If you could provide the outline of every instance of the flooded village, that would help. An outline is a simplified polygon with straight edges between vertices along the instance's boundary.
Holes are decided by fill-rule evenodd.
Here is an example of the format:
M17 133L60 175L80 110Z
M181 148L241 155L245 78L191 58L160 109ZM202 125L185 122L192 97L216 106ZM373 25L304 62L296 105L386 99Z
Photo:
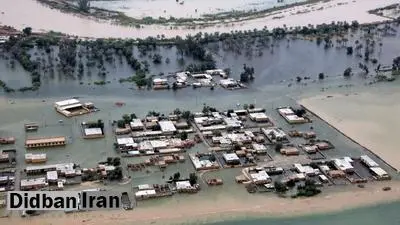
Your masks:
M242 192L256 193L269 192L292 198L315 195L327 189L339 188L343 185L356 185L361 188L371 182L390 180L395 170L366 149L355 151L343 148L346 137L342 139L332 138L341 134L331 135L334 129L302 106L295 104L264 108L258 104L236 104L232 109L225 109L203 104L199 111L190 111L178 108L172 108L168 111L150 111L146 114L136 114L133 109L120 102L115 102L113 107L124 112L121 117L112 119L97 117L104 110L93 101L82 103L79 99L74 98L47 104L51 109L49 113L58 115L59 120L51 124L43 124L38 121L24 123L23 128L25 136L1 136L1 192L12 190L121 190L129 196L130 205L127 209L141 206L141 200L168 197L190 193L206 193L213 190L223 191L233 185L241 187ZM76 141L71 135L71 129L75 129L83 146L90 145L92 141L103 140L100 145L107 154L91 154L90 164L81 165L78 157L62 153L67 146L74 146ZM51 127L65 127L56 132L48 131ZM16 141L24 142L23 146L15 146ZM232 170L227 176L219 172ZM85 151L81 146L76 148Z
M37 34L28 29L13 35L1 37L0 66L0 86L2 93L0 100L0 216L35 214L39 212L11 212L6 210L6 192L14 190L33 191L90 190L123 192L125 210L172 202L190 202L205 199L219 201L219 197L227 194L244 196L271 195L283 198L308 198L325 192L338 191L350 187L363 189L371 184L384 183L383 191L391 191L391 180L399 180L398 169L373 152L357 143L297 101L304 97L320 95L332 90L348 95L357 95L359 91L398 85L400 66L398 35L399 22L361 25L354 21L350 23L340 22L318 26L291 27L227 33L199 34L185 39L160 37L134 40L77 38L54 33Z

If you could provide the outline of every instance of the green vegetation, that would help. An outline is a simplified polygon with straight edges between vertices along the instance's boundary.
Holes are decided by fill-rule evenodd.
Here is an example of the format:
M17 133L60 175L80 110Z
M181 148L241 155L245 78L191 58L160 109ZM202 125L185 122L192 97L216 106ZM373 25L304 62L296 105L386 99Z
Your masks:
M245 64L244 63L243 70L244 70L240 75L240 81L246 83L252 80L254 80L254 68L252 67L250 67Z
M30 36L32 33L32 28L31 27L27 27L25 28L21 31L25 34L23 35Z
M93 82L95 85L104 85L107 83L104 81L97 81Z
M348 69L347 67L343 73L343 76L346 77L350 77L352 72L352 70L349 66Z
M140 89L148 84L148 79L146 77L146 73L142 70L138 70L135 75L127 78L122 78L118 81L121 83L126 82L134 82Z
M321 190L317 188L316 183L315 181L310 179L306 179L305 184L303 185L299 185L297 188L297 197L303 197L301 196L308 197L309 197L317 195L322 192L321 191Z
M11 59L10 64L15 66L17 60L31 76L31 86L17 89L22 92L39 90L43 76L53 80L56 73L69 79L79 79L79 83L84 84L81 80L86 71L87 76L92 76L92 71L97 69L99 78L94 85L105 85L109 72L107 68L117 67L117 63L122 64L126 62L131 68L134 75L129 77L120 79L121 83L127 82L134 83L140 88L147 87L149 90L152 86L152 78L150 68L150 63L157 64L164 62L163 57L158 53L161 47L170 48L176 46L177 59L181 64L182 68L186 67L186 71L197 72L216 68L215 53L221 50L239 55L243 54L250 59L255 52L261 52L265 49L269 49L273 55L275 42L284 39L298 39L319 40L330 47L333 43L331 38L336 37L337 47L342 47L353 53L353 46L348 45L348 41L344 36L349 34L349 31L355 31L361 26L356 22L349 23L341 22L336 23L313 26L311 25L302 27L282 28L242 31L227 33L199 33L193 36L189 35L184 40L180 37L166 38L161 35L144 39L97 39L93 41L70 38L58 33L52 32L45 34L38 34L30 33L27 27L24 35L12 37L3 46L5 54L9 54ZM367 46L373 46L375 42L370 33L390 33L394 29L389 23L378 28L374 25L363 25L362 28L366 37L365 43L355 42L354 53L368 61L373 49ZM254 79L254 67L245 65L240 77L241 82L248 82ZM185 66L185 62L187 58L193 59L193 63ZM172 90L178 90L178 84L172 84ZM136 57L145 57L149 60L140 60ZM138 50L139 56L134 56L133 52ZM225 72L230 75L228 67Z
M288 188L285 183L279 181L275 181L274 184L274 185L276 192L281 193L283 193L287 191L288 189Z
M15 92L15 90L7 86L7 84L1 80L0 81L0 88L1 88L7 93Z
M84 12L89 12L90 6L90 1L88 0L78 0L78 5L79 9L83 11Z
M192 186L196 184L197 184L198 177L197 176L195 173L190 173L189 177L189 181L191 185Z
M180 133L180 138L181 140L185 140L188 139L188 133L187 132L184 132Z

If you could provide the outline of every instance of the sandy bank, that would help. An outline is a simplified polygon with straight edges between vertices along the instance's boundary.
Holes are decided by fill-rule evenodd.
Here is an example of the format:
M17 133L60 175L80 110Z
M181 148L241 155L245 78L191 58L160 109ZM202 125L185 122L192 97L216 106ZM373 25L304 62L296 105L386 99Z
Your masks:
M235 30L246 30L261 29L266 26L270 29L285 25L288 27L301 26L311 24L331 23L333 21L346 21L350 22L356 20L362 23L367 23L388 20L385 18L370 14L366 11L398 2L398 0L335 0L309 5L300 6L275 12L274 15L267 16L263 18L214 26L201 29L186 29L184 28L172 29L168 26L147 26L141 29L113 25L107 22L101 22L79 17L48 8L40 4L33 0L14 0L3 2L0 11L0 21L2 25L7 25L15 27L19 29L29 26L33 27L36 31L49 31L51 30L84 37L99 37L103 38L107 37L122 38L144 38L150 36L165 35L165 37L185 36L189 34L194 34L200 32L229 32ZM276 20L277 16L282 18Z
M400 104L398 100L400 97L398 90L384 91L375 91L371 93L366 92L355 95L334 95L328 99L325 95L301 100L299 103L303 105L315 113L323 119L356 141L376 154L393 167L400 171L400 154L398 154L398 135L400 132L400 121L397 116L400 112Z
M172 205L167 204L156 207L138 208L131 211L126 211L79 213L66 215L62 213L56 214L44 215L27 219L16 217L0 220L16 225L28 223L32 225L43 225L54 224L63 225L72 224L103 225L113 224L117 225L138 224L151 224L156 223L169 224L192 221L210 221L238 217L245 215L258 216L292 216L313 213L318 213L343 210L356 207L389 202L400 200L400 182L394 181L387 183L366 184L366 188L362 189L355 187L348 187L346 191L321 194L320 196L306 199L285 199L279 198L272 194L268 196L264 195L249 195L245 198L241 198L234 196L225 196L219 199L194 201L190 195L184 202ZM385 186L391 186L393 190L385 192L381 189Z

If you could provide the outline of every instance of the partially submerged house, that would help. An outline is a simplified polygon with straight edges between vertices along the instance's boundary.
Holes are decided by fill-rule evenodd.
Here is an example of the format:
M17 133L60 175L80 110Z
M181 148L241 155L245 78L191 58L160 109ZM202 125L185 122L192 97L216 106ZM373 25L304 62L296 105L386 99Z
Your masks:
M68 100L59 101L54 103L54 107L56 111L67 117L69 117L81 115L89 113L97 110L94 106L94 104L90 102L85 103L81 103L78 99L66 99Z

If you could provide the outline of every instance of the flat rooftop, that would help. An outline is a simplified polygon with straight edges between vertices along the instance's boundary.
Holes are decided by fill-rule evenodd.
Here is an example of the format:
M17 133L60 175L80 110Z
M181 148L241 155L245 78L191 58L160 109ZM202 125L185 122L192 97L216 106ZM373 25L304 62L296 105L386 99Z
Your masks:
M55 101L55 106L60 107L69 105L76 104L80 103L80 101L76 99L66 99L68 100L64 100L56 102Z
M59 137L49 137L39 138L35 138L27 139L25 142L26 145L35 144L42 144L52 142L65 142L66 140L66 138L62 136L57 136Z
M84 129L84 132L86 136L95 135L102 135L102 129L100 128L88 128Z

